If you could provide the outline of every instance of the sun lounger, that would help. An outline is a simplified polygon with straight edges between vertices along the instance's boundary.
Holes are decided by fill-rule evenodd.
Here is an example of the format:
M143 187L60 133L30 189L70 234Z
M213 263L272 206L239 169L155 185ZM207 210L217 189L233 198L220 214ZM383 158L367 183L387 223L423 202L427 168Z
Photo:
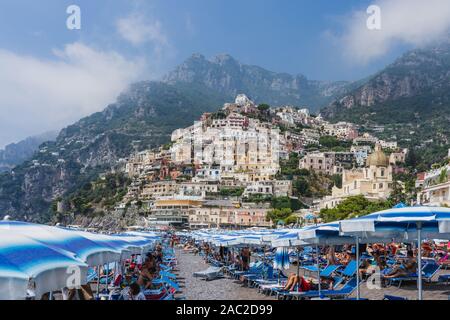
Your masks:
M438 282L444 282L448 285L450 281L450 274L445 274L447 275L440 275L438 279Z
M383 299L383 300L398 301L404 301L408 300L407 298L398 296L389 295L385 295Z
M223 274L223 268L221 267L209 267L209 268L203 271L193 273L194 278L195 277L202 278L208 280L212 280L217 279L217 278L222 276Z
M339 298L345 298L349 296L356 290L357 286L357 281L353 278L346 283L341 289L335 290L322 290L319 294L319 291L295 292L289 292L287 295L293 298L302 299L309 299L318 297Z
M433 261L434 262L428 262L423 266L422 271L422 277L423 281L430 282L432 281L432 279L436 274L439 270L441 266ZM388 278L388 285L392 285L394 283L398 283L398 287L400 288L403 282L412 281L417 281L418 276L417 273L410 273L412 274L402 277L392 278Z

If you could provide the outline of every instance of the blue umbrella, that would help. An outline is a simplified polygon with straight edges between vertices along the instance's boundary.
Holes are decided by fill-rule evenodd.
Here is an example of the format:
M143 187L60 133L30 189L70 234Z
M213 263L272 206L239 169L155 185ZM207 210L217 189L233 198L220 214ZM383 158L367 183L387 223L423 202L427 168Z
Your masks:
M285 269L289 269L290 265L290 261L288 249L284 247L278 247L276 251L273 268L281 270Z
M402 202L399 203L393 207L395 209L404 208L408 206Z
M95 266L120 260L121 250L113 244L109 245L101 242L90 239L92 234L60 228L23 222L5 221L0 221L0 230L10 230L14 232L25 236L41 243L56 250L63 251L68 254L85 262L90 266Z
M86 283L86 278L88 267L85 263L78 259L74 258L73 254L46 245L40 242L17 233L13 230L0 229L0 281L2 290L0 290L0 299L14 299L25 298L29 278L33 280L36 288L35 292L37 296L59 289L73 285L81 285Z
M282 234L280 235L276 238L271 241L272 247L292 247L301 246L307 243L304 243L306 242L300 240L299 237L299 230L295 229L287 233Z
M422 289L422 260L421 243L423 238L432 238L450 239L450 209L438 207L405 207L391 209L378 212L362 217L340 222L340 229L342 234L355 236L362 239L381 238L388 240L396 239L401 240L417 240L418 246L418 299L422 300L423 296Z
M299 235L299 239L311 244L323 245L336 244L340 244L353 243L354 239L351 237L340 236L340 226L338 221L333 223L329 223L310 226L300 229L298 233Z

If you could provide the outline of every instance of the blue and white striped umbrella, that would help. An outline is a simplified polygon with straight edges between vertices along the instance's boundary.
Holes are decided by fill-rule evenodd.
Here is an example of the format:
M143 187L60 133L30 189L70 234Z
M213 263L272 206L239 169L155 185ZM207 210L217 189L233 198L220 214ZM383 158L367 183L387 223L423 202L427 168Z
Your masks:
M266 242L272 241L276 239L281 236L291 232L293 230L291 229L279 229L275 230L270 230L263 234L262 236L262 240Z
M88 267L85 263L75 257L69 252L52 247L18 233L13 230L4 229L0 229L0 299L25 299L29 279L32 279L35 285L35 290L36 296L65 287L76 285L85 284Z
M405 240L418 240L418 227L420 227L421 233L421 239L426 238L433 239L437 238L442 239L450 239L450 208L434 207L408 207L391 209L378 212L365 216L340 222L340 230L343 235L358 235L361 239L382 238L389 240L395 239L400 241Z
M272 248L273 247L291 247L302 246L306 244L307 243L299 239L299 231L301 230L295 229L295 230L291 230L291 231L280 235L276 238L271 241Z
M406 240L416 240L418 244L418 278L417 282L418 288L418 299L422 300L423 296L422 291L422 264L421 243L422 239L427 238L432 239L436 238L445 239L450 239L450 209L438 207L404 207L386 210L378 212L362 217L340 222L340 228L341 234L350 235L367 240L377 238L391 239L403 241Z
M289 269L290 265L290 262L289 251L287 248L283 247L279 247L276 251L273 267L276 269L281 270Z
M111 245L100 241L95 241L94 234L83 232L48 226L22 222L4 221L0 221L0 230L10 230L17 234L22 235L39 242L47 246L57 250L64 250L65 253L81 260L91 266L95 266L120 260L121 254L121 249L111 243Z

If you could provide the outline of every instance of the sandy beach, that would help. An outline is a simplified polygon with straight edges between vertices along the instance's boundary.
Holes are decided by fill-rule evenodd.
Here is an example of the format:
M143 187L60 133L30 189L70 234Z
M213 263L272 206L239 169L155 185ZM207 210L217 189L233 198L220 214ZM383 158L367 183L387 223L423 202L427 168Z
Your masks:
M176 251L178 262L179 276L185 280L182 295L188 300L272 300L275 298L267 297L258 293L256 289L244 287L232 279L226 277L218 280L208 281L193 277L193 273L196 272L205 270L209 267L200 256L182 252L182 250L178 250Z
M183 291L180 295L184 297L188 300L272 300L276 297L269 297L258 293L257 289L244 287L233 279L227 277L212 281L207 281L193 277L193 272L202 271L209 267L200 256L182 252L182 250L177 250L179 276L185 280ZM411 300L417 299L417 291L416 282L403 283L400 289L396 286L384 287L380 290L374 289L369 289L366 283L361 283L361 297L371 300L382 300L385 294L404 297ZM450 270L440 270L437 275L433 278L434 283L428 283L424 282L424 300L448 300L450 295L450 285L436 283L438 277L442 274L450 274ZM287 274L297 272L297 266L292 266L283 273ZM314 274L307 274L306 276L314 277ZM357 297L355 292L351 297ZM301 270L300 274L305 275Z

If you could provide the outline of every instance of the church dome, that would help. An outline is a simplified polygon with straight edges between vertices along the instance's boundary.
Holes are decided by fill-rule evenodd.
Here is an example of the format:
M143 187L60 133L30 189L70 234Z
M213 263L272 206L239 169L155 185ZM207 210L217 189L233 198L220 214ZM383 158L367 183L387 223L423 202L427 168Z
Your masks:
M388 167L389 165L389 160L385 153L384 153L379 145L375 146L375 150L372 154L368 156L366 164L368 167L372 166L381 167Z

